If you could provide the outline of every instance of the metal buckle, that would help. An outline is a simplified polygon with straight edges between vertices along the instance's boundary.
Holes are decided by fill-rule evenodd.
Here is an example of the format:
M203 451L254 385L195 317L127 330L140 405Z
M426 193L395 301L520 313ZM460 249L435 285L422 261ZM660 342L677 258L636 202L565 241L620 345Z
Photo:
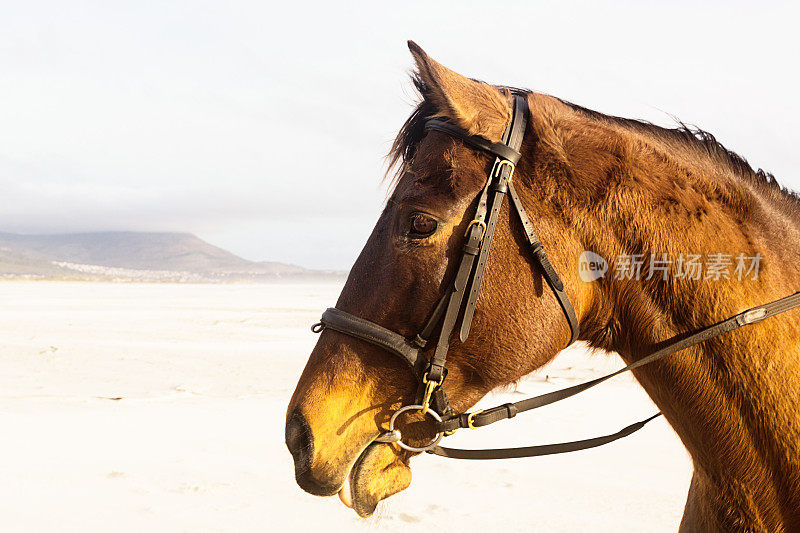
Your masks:
M466 229L465 233L465 237L469 235L470 230L473 225L477 225L482 229L481 240L485 234L487 229L487 225L484 221L475 219L471 221Z
M429 408L430 400L432 393L437 387L441 386L444 380L443 375L440 381L428 380L428 374L427 372L423 375L422 382L426 385L422 405L422 414L424 415L429 412Z
M484 411L482 408L481 410L477 410L468 414L467 418L468 428L471 429L476 429L478 428L474 426L474 417Z
M509 175L507 179L510 184L512 180L515 169L515 164L509 160L501 160L495 164L492 173L493 178L499 177L501 173L504 166L508 166L510 169Z
M762 320L766 317L767 313L767 309L763 308L757 308L746 311L737 316L737 322L742 326L752 324Z
M397 410L391 417L389 423L389 430L377 437L373 442L384 442L397 444L401 448L413 452L424 452L429 450L436 446L444 436L444 432L438 432L433 439L423 446L419 447L414 447L402 442L402 436L400 431L394 427L396 421L399 416L407 411L418 410L430 415L433 419L440 423L443 421L439 414L432 410L424 411L422 405L408 405Z

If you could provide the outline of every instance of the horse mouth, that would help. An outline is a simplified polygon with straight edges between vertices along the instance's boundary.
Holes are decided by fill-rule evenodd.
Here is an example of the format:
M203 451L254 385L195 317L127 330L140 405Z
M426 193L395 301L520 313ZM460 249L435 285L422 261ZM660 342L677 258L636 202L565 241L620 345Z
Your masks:
M344 505L353 509L360 517L365 518L373 514L379 502L407 488L411 481L411 472L407 461L394 445L374 442L367 446L352 466L343 486L339 492L339 496Z

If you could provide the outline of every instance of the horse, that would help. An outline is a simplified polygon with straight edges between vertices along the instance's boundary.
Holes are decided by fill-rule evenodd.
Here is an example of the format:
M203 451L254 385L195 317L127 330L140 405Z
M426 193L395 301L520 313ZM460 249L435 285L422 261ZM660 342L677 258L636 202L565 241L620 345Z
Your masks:
M512 180L572 305L580 330L578 339L597 349L618 353L630 365L662 346L750 307L790 294L800 286L800 197L722 146L711 134L683 126L672 130L641 121L605 115L548 95L486 84L446 69L409 40L416 68L413 78L421 100L393 143L389 167L398 169L390 197L347 280L335 307L410 339L421 329L452 281L494 157L462 139L471 136L500 144L509 126L519 94L529 110ZM680 531L792 531L800 527L800 316L796 308L781 316L722 335L632 371L682 441L694 467ZM419 401L419 386L408 366L380 345L326 327L312 352L287 408L286 443L294 459L296 483L309 494L340 497L362 517L371 516L379 502L411 485L410 459L418 453L380 439L397 409ZM455 331L449 341L446 380L437 383L455 412L464 412L493 389L511 384L553 360L574 335L543 267L531 256L524 226L507 203L498 211L495 231L468 337L463 342ZM591 258L616 258L629 266L640 260L635 274L585 276L587 252ZM434 430L424 411L417 411L401 424L404 439L426 443ZM434 118L467 132L460 138L425 125ZM736 258L758 259L740 271ZM420 350L428 361L434 354L431 346ZM697 258L714 259L698 271ZM663 273L665 261L681 273Z

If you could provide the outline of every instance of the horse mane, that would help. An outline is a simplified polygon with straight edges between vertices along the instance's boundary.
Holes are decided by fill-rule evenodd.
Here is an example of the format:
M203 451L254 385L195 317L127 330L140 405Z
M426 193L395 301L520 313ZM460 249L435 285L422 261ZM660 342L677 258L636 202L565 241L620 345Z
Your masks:
M696 127L691 127L678 120L679 128L665 128L644 120L624 118L605 114L559 99L565 105L588 118L621 126L642 134L649 135L663 140L672 141L693 149L700 154L725 165L734 175L750 184L777 203L783 203L788 206L792 215L800 217L800 194L782 186L772 174L761 169L754 170L744 157L728 149L709 132ZM430 90L417 74L412 74L412 82L420 98L419 103L401 128L393 142L387 158L388 164L386 176L396 170L390 184L394 185L407 168L407 163L412 160L416 149L425 134L424 127L425 122L437 114L438 110L429 97Z
M387 156L388 163L386 176L390 174L392 170L397 170L392 180L392 185L405 172L407 165L413 158L415 150L425 134L424 127L425 122L437 114L437 109L429 97L430 90L416 72L410 77L420 99L418 104L410 116L402 126L395 139Z
M728 149L709 132L696 127L692 127L677 119L679 128L665 128L644 120L624 118L605 114L559 99L563 103L572 109L594 120L609 122L650 136L669 141L673 141L693 149L701 155L723 164L736 176L750 184L770 198L778 202L786 202L792 209L792 213L796 216L800 215L800 193L791 190L787 187L782 186L772 174L761 169L754 170L745 158L733 151Z

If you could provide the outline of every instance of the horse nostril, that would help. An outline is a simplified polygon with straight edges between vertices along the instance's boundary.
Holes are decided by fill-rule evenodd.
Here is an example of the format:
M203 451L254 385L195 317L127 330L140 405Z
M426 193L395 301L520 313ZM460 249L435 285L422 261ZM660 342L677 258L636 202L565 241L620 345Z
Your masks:
M310 466L311 459L313 455L313 436L307 422L302 414L296 409L287 420L285 431L285 438L286 444L294 459L296 475L301 475L307 471Z
M314 441L313 434L306 419L299 410L294 410L287 420L285 431L285 438L287 447L293 456L295 468L295 478L299 486L308 493L320 496L330 496L335 494L340 490L342 483L341 479L318 479L311 470L314 453Z

